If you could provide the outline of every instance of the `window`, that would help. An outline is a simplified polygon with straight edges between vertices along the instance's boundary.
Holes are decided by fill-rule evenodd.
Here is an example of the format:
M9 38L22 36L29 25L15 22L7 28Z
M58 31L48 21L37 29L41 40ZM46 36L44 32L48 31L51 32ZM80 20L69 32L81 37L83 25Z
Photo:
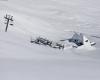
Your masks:
M88 42L88 40L84 41L87 42Z

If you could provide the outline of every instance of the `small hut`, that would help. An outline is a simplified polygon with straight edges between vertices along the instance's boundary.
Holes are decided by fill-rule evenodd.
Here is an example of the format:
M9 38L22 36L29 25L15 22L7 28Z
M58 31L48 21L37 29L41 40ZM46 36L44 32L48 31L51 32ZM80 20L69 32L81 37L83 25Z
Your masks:
M94 42L90 42L86 36L81 33L77 33L75 32L73 36L71 36L73 37L69 39L69 42L73 42L74 43L78 46L86 45L87 46L91 46L96 44Z

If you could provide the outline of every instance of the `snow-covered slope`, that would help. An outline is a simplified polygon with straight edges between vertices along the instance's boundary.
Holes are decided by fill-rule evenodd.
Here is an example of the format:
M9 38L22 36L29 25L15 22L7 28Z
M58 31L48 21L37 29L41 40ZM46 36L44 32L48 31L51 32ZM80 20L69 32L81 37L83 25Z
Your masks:
M100 22L99 24L100 16L100 1L98 0L89 0L85 1L81 0L26 0L22 1L18 0L10 0L6 1L1 0L0 3L0 79L3 80L68 80L99 80L100 78L100 53L99 55L100 49L100 37L99 39L100 31ZM86 48L78 49L74 49L69 46L66 47L65 50L61 50L50 48L45 46L33 44L30 43L30 38L36 36L42 36L47 38L51 40L57 41L71 37L71 31L74 31L84 33L87 37L88 35L89 39L97 43L95 47L96 49L90 50L92 49L84 49ZM14 26L9 26L8 31L7 33L3 32L5 31L4 16L7 14L11 14L14 18Z

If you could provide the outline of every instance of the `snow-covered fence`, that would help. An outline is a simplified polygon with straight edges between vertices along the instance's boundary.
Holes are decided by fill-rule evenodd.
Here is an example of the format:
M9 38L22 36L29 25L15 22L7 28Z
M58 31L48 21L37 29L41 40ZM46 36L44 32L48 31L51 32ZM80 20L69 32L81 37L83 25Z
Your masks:
M56 42L53 42L51 47L53 48L64 49L64 45Z
M53 41L51 41L45 38L39 37L35 38L37 39L31 39L31 41L29 42L41 45L49 46L50 47L60 49L64 49L64 45Z

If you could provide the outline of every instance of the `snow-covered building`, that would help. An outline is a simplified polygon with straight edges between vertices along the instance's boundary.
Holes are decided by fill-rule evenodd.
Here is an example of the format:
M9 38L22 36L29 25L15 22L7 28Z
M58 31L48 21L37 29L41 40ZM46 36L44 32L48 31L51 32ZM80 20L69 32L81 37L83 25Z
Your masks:
M81 33L77 33L75 32L73 36L71 36L73 37L69 39L69 42L73 42L74 43L78 46L83 46L81 45L90 46L95 45L95 43L90 41L86 36Z

